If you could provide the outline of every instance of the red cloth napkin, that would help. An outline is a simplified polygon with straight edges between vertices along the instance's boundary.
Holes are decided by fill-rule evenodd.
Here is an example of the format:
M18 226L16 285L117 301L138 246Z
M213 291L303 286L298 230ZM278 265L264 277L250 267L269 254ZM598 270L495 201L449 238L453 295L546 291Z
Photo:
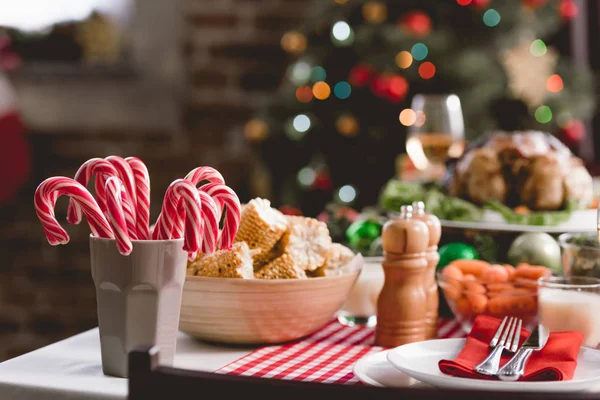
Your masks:
M527 362L524 377L520 380L531 381L550 381L571 380L577 365L578 353L583 341L583 335L578 332L571 331L567 332L552 332L544 348L540 351L534 351ZM474 367L486 358L490 351L489 344L501 322L499 319L481 315L476 317L471 331L467 337L465 345L461 351L454 360L440 360L439 367L444 374L460 377L480 379L499 379L497 378L480 374L474 371ZM520 336L520 346L530 334L528 330L522 329ZM504 365L512 356L503 354L500 365Z

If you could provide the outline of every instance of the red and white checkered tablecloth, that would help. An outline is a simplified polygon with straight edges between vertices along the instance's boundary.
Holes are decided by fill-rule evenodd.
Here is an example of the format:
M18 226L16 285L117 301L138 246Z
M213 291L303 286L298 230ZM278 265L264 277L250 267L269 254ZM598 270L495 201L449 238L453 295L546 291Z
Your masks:
M302 340L286 344L262 347L216 371L218 373L269 378L328 383L359 384L359 380L355 377L352 371L354 363L364 356L384 349L374 345L375 328L360 326L351 327L345 326L334 320L315 333ZM465 334L456 320L440 320L438 331L438 338L465 337Z

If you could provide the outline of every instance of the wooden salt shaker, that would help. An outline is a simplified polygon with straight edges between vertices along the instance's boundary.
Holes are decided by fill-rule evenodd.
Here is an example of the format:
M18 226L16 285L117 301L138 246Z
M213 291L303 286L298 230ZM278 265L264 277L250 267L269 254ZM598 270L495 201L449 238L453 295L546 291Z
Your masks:
M424 287L427 299L426 301L427 305L426 319L427 329L427 339L435 339L437 336L437 323L439 302L438 287L435 275L436 269L440 259L438 251L438 247L441 237L441 225L439 219L433 214L426 213L424 202L415 202L413 205L413 218L418 219L426 223L429 233L429 245L426 257L428 264L425 274L424 281Z
M384 284L378 298L377 307L377 323L375 333L376 345L390 348L426 339L426 322L427 298L424 286L424 276L428 263L425 257L429 242L429 231L426 224L422 221L412 218L412 206L402 206L400 219L389 220L384 226L382 232L382 245L384 252L384 260L382 264L384 271Z

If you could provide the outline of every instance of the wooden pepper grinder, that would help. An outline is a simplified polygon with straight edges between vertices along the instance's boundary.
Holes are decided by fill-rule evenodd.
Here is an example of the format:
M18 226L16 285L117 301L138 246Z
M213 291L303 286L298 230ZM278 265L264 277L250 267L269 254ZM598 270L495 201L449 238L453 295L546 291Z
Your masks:
M384 258L382 265L384 272L384 284L378 298L377 307L377 323L375 333L375 340L377 345L390 348L426 339L426 322L427 298L424 286L424 276L428 263L425 257L429 242L429 231L426 224L422 221L412 218L412 206L402 206L400 218L387 221L384 225L382 232L382 245L384 252Z
M429 245L426 257L428 264L425 274L424 281L424 287L427 298L427 311L426 315L427 325L427 339L433 339L437 337L437 323L439 302L438 287L435 275L436 269L440 259L438 251L438 247L441 237L441 225L439 219L433 214L426 213L424 202L414 202L413 207L414 213L413 217L426 223L429 233Z

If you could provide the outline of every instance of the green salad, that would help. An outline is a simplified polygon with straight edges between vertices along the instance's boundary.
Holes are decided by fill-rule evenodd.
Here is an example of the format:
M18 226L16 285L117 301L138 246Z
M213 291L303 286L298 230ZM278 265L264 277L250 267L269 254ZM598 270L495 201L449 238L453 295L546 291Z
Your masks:
M423 183L403 182L392 178L384 187L380 196L380 206L390 212L398 212L402 205L411 204L416 201L424 202L427 210L441 219L452 221L477 222L482 220L485 209L499 212L508 223L525 225L548 226L555 226L570 219L572 212L580 208L576 202L569 203L565 210L549 212L532 212L526 215L517 213L507 206L495 201L490 201L482 207L463 199L447 195L441 185L434 183Z

